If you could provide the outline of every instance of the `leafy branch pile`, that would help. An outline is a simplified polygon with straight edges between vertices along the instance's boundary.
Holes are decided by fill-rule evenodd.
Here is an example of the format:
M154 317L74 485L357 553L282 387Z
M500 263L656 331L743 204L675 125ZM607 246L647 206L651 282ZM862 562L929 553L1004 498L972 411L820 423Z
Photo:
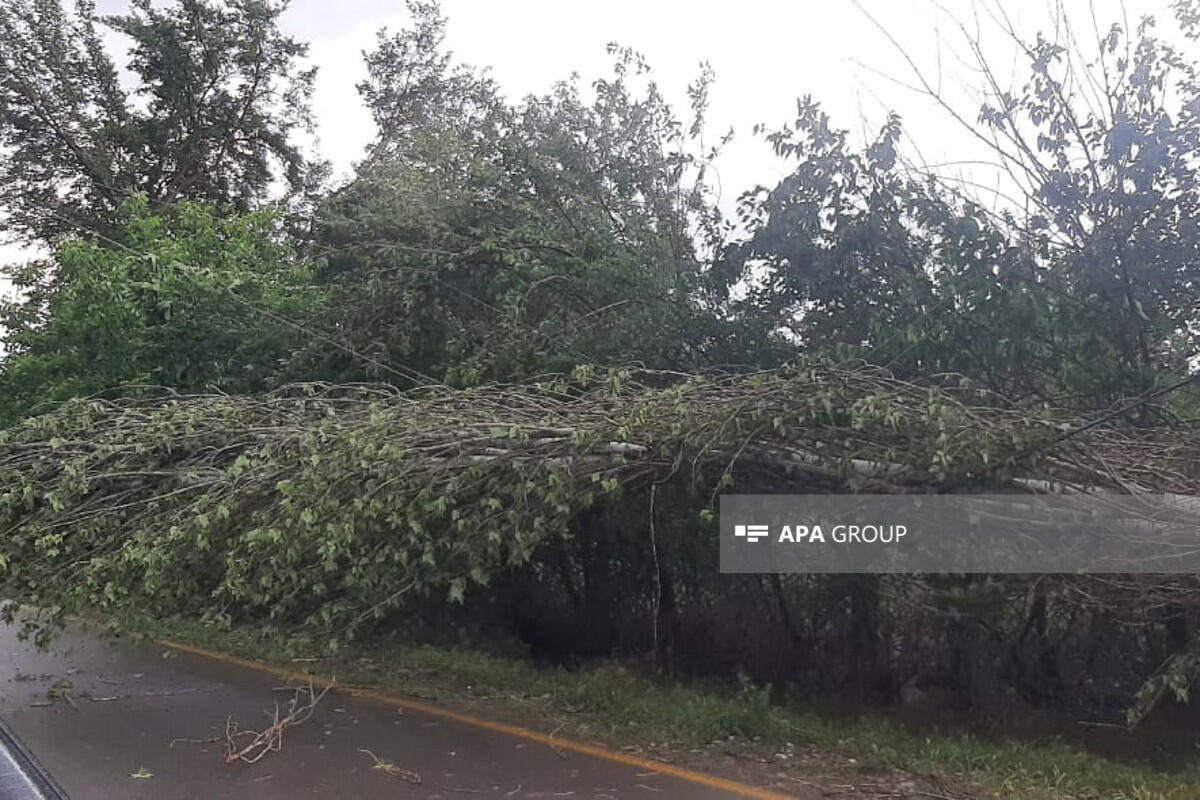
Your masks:
M579 370L574 376L535 384L408 391L364 385L303 384L260 397L168 394L137 399L75 401L0 433L0 572L8 600L60 612L89 608L152 607L156 613L187 613L218 622L253 619L347 639L362 633L415 597L443 593L460 602L470 585L486 584L505 566L525 563L546 538L567 536L573 519L605 497L659 483L744 491L800 490L923 491L960 482L999 484L1010 473L1005 461L1077 423L1064 415L1001 408L994 396L962 386L907 383L878 370L805 366L745 374L682 375L677 373ZM1023 477L1145 490L1188 492L1196 485L1200 443L1193 437L1098 428L1040 453L1020 469Z

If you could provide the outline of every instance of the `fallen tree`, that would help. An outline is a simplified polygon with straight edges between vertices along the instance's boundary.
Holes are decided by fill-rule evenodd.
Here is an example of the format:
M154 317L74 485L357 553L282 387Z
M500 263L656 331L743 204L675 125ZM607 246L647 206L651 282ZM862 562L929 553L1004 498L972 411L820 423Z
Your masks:
M159 615L186 614L222 624L263 622L341 641L363 634L413 604L462 600L575 536L588 514L625 503L628 519L647 519L642 496L651 485L676 494L670 509L716 541L711 512L718 492L935 492L958 486L975 489L1093 487L1119 491L1195 494L1200 471L1200 437L1171 428L1135 429L1113 422L1063 438L1085 422L1066 409L1016 407L953 376L913 384L876 369L807 365L767 372L692 375L637 371L588 372L523 386L399 391L381 386L304 384L263 396L187 395L145 389L131 398L78 400L0 433L0 581L11 612L19 605L47 609L52 617L83 609L143 609ZM1187 576L1156 580L1064 578L1055 587L1108 612L1140 614L1153 604L1197 605L1200 585ZM933 596L899 579L891 588L920 606ZM569 563L554 580L574 594ZM654 612L662 610L662 565ZM1014 627L1041 610L1023 608Z

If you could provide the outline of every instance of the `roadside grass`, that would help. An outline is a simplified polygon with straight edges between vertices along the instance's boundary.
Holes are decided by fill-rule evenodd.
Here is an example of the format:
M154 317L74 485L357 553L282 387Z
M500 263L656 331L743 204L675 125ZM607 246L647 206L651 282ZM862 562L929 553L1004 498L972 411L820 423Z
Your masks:
M664 745L676 751L719 748L722 753L768 754L805 747L828 754L841 768L864 774L891 768L973 784L982 796L1002 798L1111 798L1115 800L1170 800L1200 797L1200 764L1176 771L1164 771L1148 765L1111 761L1056 741L1034 742L984 739L970 734L925 735L879 714L836 720L803 708L770 703L769 690L743 681L739 688L659 679L640 674L622 665L606 662L575 669L539 668L528 661L470 649L438 647L377 640L345 648L335 656L319 656L319 669L312 663L303 664L315 672L336 674L339 682L370 685L414 696L454 703L486 702L490 708L529 717L571 716L571 727L561 734L619 745ZM319 648L301 639L249 630L217 631L189 621L176 620L140 626L145 636L178 641L297 669L296 658L313 657Z

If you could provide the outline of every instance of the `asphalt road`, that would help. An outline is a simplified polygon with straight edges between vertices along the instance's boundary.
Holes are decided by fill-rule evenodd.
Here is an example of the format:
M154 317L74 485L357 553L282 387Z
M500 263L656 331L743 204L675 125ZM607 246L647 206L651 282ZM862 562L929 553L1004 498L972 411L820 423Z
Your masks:
M298 684L255 669L153 644L104 639L75 629L41 653L17 639L14 628L0 625L0 716L74 800L107 799L151 800L319 798L554 798L727 800L731 798L777 796L694 774L667 774L619 754L609 757L588 748L553 747L536 735L447 715L434 708L421 710L379 697L352 696L335 690L317 703L309 720L283 729L281 743L255 763L226 763L226 728L231 720L244 732L270 728L277 703L284 715ZM251 743L252 735L238 737L239 746Z

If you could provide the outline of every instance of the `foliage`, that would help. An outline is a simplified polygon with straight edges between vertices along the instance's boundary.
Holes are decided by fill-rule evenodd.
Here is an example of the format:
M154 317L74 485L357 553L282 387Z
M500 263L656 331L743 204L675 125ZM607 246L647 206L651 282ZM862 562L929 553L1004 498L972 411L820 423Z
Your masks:
M815 366L791 371L673 380L654 390L617 373L595 383L489 387L469 391L360 389L305 385L260 398L207 395L132 402L78 401L12 428L0 439L0 525L8 532L0 547L6 598L40 607L70 609L144 603L164 612L198 612L212 619L266 618L349 638L404 605L409 596L441 591L460 601L470 585L486 584L503 565L525 564L541 541L566 534L569 523L603 497L660 480L719 488L741 478L791 485L912 490L974 473L1056 430L1057 419L966 404L976 393L906 384L874 371L838 371ZM1172 445L1181 473L1146 471L1130 453L1164 449L1164 441L1133 441L1099 430L1065 468L1047 465L1045 475L1168 490L1190 482L1187 445ZM856 473L852 460L896 461L907 468L872 477Z
M293 134L310 126L308 103L315 71L302 71L297 64L308 48L281 34L276 24L287 3L274 0L178 0L166 6L134 0L127 15L97 18L92 0L79 0L70 12L60 0L15 0L0 7L0 138L6 156L0 163L0 202L12 230L47 244L61 235L96 232L112 236L121 230L121 206L132 192L145 195L153 205L188 199L228 205L240 212L260 207L275 180L284 180L292 192L304 192L321 174L293 141ZM126 67L135 85L127 91L104 46L103 26L132 39Z
M558 84L552 93L513 104L503 99L487 74L453 64L441 48L445 25L435 5L413 2L414 26L393 36L381 35L378 49L367 56L369 79L359 86L380 130L353 182L333 194L320 211L317 236L324 262L320 275L337 289L329 312L356 349L389 366L387 373L415 374L461 386L569 370L580 363L640 362L657 367L697 363L704 324L694 294L702 263L692 234L701 229L714 236L719 223L704 176L711 153L692 154L687 148L700 138L709 75L704 74L692 88L694 122L686 131L657 90L645 63L633 52L615 49L614 77L593 84L594 99L586 101L576 80ZM364 377L354 364L334 375L341 380ZM375 368L366 377L392 379Z
M757 358L785 358L797 349L883 364L906 376L961 372L1012 398L1062 385L1073 354L1054 345L1058 325L1050 298L1038 288L1033 258L975 206L959 202L927 180L906 175L897 161L901 122L893 116L874 141L860 152L851 152L846 131L834 129L817 104L807 98L798 103L796 122L766 136L778 156L796 161L794 171L772 189L759 188L741 197L739 215L748 235L727 245L712 276L712 284L725 291L742 284L747 290L729 309L758 333Z
M941 94L938 81L916 72L925 91L989 148L1011 192L999 213L971 197L937 170L908 163L900 150L901 122L893 115L875 140L856 153L810 98L799 102L796 122L766 136L778 155L795 161L795 170L771 190L761 188L743 195L740 212L748 236L727 246L714 277L719 288L748 284L751 292L732 309L759 332L758 352L801 348L867 359L915 375L958 370L1010 396L1077 394L1098 405L1149 389L1164 374L1180 375L1197 346L1194 339L1200 296L1195 270L1200 189L1196 169L1200 145L1200 86L1193 62L1154 35L1150 18L1129 32L1116 25L1096 38L1097 55L1081 52L1076 39L1023 41L1001 8L995 18L1028 66L1029 78L1019 90L1005 90L985 57L978 32L960 25L967 50L977 61L984 101L976 124ZM1196 25L1183 25L1188 39L1197 36ZM1186 20L1190 2L1176 9Z
M43 404L141 384L152 384L184 390L256 391L268 387L283 361L308 338L285 321L311 315L321 296L309 287L307 272L280 238L276 217L267 211L226 220L205 205L181 204L154 215L142 199L127 205L128 218L120 244L105 240L70 240L59 246L52 259L9 269L5 273L25 297L0 306L0 326L6 328L5 354L0 363L0 423L14 421Z
M1031 72L1027 82L1014 94L1001 90L989 70L986 100L978 118L995 136L995 151L1031 203L1026 226L1050 265L1047 280L1074 301L1062 311L1074 325L1098 339L1127 369L1145 372L1179 368L1183 358L1197 350L1193 327L1200 298L1197 292L1200 197L1196 155L1200 155L1200 76L1189 57L1156 36L1154 19L1144 16L1131 31L1115 24L1095 40L1095 55L1040 36L1032 43L1018 43ZM1103 90L1099 104L1074 87L1081 64L1089 58L1088 68L1099 76ZM1175 3L1186 39L1196 41L1200 31L1185 22L1195 3ZM969 39L978 54L979 42Z

